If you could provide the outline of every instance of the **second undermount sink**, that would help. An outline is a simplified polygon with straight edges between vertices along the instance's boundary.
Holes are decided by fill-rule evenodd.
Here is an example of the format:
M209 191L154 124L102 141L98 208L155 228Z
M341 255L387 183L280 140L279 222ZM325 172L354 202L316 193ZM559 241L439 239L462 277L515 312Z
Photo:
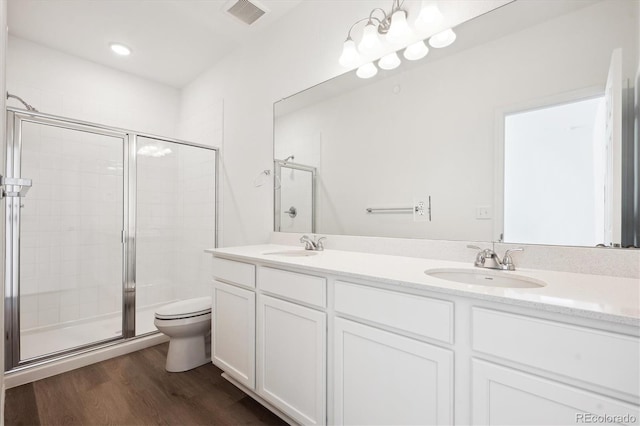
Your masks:
M301 249L293 250L285 250L281 251L267 252L263 253L263 255L275 256L296 257L305 257L317 255L319 252L315 251Z
M513 288L538 288L543 287L547 284L535 279L514 274L510 272L476 269L434 269L426 270L425 274L429 276L459 283L492 287Z

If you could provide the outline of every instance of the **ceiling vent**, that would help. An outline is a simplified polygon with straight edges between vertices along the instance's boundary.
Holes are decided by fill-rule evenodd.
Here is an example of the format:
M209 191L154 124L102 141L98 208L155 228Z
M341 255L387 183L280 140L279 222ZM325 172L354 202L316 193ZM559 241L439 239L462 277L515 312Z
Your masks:
M231 6L227 8L227 12L234 17L248 25L252 24L267 12L248 0L233 0Z

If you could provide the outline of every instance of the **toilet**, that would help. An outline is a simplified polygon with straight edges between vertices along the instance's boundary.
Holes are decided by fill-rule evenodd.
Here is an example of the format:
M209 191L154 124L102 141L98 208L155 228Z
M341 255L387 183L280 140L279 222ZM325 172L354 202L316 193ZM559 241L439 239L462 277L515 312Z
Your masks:
M154 323L158 330L170 338L169 347L165 369L170 372L180 372L192 369L210 362L211 315L212 297L202 297L184 300L165 305L156 310Z

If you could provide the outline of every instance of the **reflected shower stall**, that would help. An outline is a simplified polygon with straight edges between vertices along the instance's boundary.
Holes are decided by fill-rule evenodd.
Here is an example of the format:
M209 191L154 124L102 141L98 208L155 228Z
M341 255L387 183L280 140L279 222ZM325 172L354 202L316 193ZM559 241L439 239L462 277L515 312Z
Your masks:
M288 161L293 155L284 160L278 160L274 161L275 176L274 227L275 231L303 233L307 232L316 233L316 214L315 210L316 200L316 168L311 166Z
M5 370L19 369L72 353L101 347L156 332L153 322L155 307L180 299L209 295L207 284L208 261L202 249L216 246L217 149L192 143L7 107L7 146L4 178L6 198L5 285Z

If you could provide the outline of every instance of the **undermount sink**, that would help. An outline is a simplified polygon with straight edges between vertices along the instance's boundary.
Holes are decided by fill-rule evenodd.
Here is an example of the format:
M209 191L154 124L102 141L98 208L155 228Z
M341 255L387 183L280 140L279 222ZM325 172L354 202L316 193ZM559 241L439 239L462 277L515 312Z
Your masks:
M424 272L429 276L459 283L492 287L513 288L537 288L544 287L546 283L531 278L513 274L512 272L475 269L431 269Z
M283 256L290 257L305 257L317 255L319 253L316 251L298 249L300 250L289 250L269 252L263 253L263 255Z

